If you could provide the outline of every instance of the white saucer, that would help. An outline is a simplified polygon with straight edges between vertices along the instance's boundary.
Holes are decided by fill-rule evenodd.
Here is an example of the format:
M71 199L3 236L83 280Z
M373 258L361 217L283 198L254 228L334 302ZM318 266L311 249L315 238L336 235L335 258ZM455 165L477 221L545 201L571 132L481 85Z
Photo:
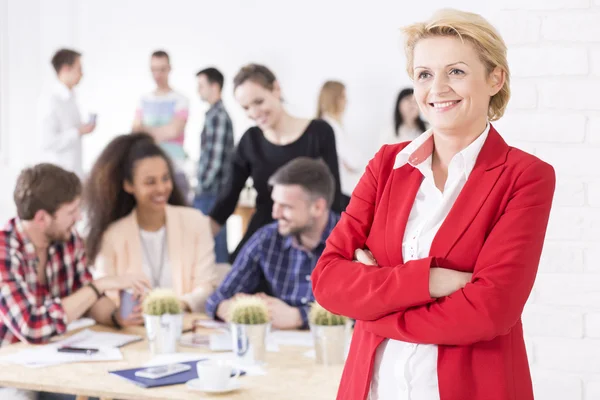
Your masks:
M186 385L189 389L201 391L207 393L226 393L234 391L240 389L241 385L239 381L232 379L229 381L229 385L225 388L221 389L210 389L202 387L201 380L197 378L187 382Z

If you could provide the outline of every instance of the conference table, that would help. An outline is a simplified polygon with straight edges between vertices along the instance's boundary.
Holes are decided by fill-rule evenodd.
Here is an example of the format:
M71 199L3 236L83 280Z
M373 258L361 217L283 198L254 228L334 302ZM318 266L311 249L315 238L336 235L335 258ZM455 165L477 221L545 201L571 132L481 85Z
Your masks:
M214 398L238 400L255 399L292 399L335 399L343 365L325 366L317 365L315 359L306 357L307 347L279 345L279 352L268 352L265 368L266 374L240 377L241 389L225 394L213 395L187 388L184 384L150 389L141 388L123 379L108 373L108 371L140 367L155 357L150 353L147 341L143 340L122 347L123 361L74 363L37 368L31 368L19 365L0 365L0 387L4 386L37 391L56 392L77 395L80 400L87 396L108 399L138 400L210 399ZM0 348L0 357L35 346L22 342ZM199 360L203 354L212 353L207 348L187 347L179 346L178 351L188 353L197 352ZM189 314L185 317L184 330L190 330L195 319L206 319L206 316ZM145 336L144 327L131 327L117 332ZM96 325L88 329L99 331L115 331L110 328ZM209 334L214 330L202 328L195 331L200 334ZM76 330L58 338L60 339L78 332Z

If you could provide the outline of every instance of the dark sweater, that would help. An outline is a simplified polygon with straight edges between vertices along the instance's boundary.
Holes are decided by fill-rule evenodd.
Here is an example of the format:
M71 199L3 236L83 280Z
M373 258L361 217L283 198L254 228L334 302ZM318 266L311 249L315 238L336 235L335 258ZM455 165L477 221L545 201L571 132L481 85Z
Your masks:
M333 212L340 213L342 204L338 165L334 133L330 125L321 120L312 120L302 135L295 141L286 145L275 145L266 139L261 129L257 127L253 127L247 130L240 140L235 152L232 173L228 182L220 193L210 215L216 222L223 225L235 209L241 192L248 177L252 177L254 186L257 192L256 205L256 211L249 224L247 232L231 257L231 262L250 236L261 227L273 221L271 216L273 204L271 197L271 189L268 184L268 180L281 166L298 157L322 158L329 167L334 177L336 184L335 198L332 207Z

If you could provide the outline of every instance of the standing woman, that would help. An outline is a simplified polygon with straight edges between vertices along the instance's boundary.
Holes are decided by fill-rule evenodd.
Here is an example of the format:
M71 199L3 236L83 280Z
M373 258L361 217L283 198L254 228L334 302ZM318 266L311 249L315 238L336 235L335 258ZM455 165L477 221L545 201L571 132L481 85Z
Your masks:
M420 118L419 109L414 97L414 91L411 87L401 90L397 98L394 113L394 129L390 130L384 131L380 139L379 147L388 144L394 144L413 140L426 131L426 127L425 122Z
M336 181L336 194L331 210L341 213L341 196L335 138L331 127L323 121L303 119L290 115L284 108L280 86L273 73L265 65L249 64L241 69L234 79L234 95L248 116L256 125L246 131L240 140L235 153L231 178L225 188L220 194L210 214L214 235L218 232L235 209L241 191L248 177L252 177L257 194L256 211L241 242L230 258L232 262L241 248L254 232L263 226L273 221L271 191L267 182L277 169L298 157L322 158L332 172Z
M86 245L89 261L96 266L98 275L124 275L130 273L144 273L154 288L158 287L172 289L179 296L184 311L203 312L205 302L216 286L214 243L209 221L200 211L187 207L183 196L173 181L174 171L169 158L150 136L144 133L117 136L105 148L94 165L85 188L85 204L89 220L89 232Z
M373 158L353 194L349 207L328 239L327 246L312 275L314 296L324 307L357 320L351 346L337 398L341 399L479 400L533 400L532 384L523 336L521 313L535 281L555 187L554 168L532 155L507 145L490 122L502 117L510 96L506 45L498 33L481 15L453 10L441 10L428 21L405 27L407 70L415 86L415 99L432 128L410 143L385 146Z
M361 157L357 146L352 139L345 131L343 124L343 118L347 104L346 89L343 83L336 81L328 81L323 84L318 99L317 117L327 122L332 128L334 132L338 154L338 164L340 176L343 205L344 210L349 202L350 196L360 178L361 166Z

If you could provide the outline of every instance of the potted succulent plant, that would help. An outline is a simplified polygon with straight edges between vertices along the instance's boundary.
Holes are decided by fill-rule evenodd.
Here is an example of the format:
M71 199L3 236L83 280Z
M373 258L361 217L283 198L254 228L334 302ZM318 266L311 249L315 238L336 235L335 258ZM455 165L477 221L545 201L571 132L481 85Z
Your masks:
M266 341L270 326L268 311L267 307L264 301L256 297L249 296L236 299L232 305L230 311L232 345L233 343L233 350L240 362L244 364L263 364L266 360Z
M309 314L309 323L311 331L313 335L317 364L328 365L343 364L345 360L346 350L346 345L348 338L348 333L347 318L330 312L315 302L312 305Z
M147 295L142 304L145 326L151 352L155 354L172 353L176 352L176 348L177 342L182 333L183 317L180 301L173 291L165 289L155 289Z

